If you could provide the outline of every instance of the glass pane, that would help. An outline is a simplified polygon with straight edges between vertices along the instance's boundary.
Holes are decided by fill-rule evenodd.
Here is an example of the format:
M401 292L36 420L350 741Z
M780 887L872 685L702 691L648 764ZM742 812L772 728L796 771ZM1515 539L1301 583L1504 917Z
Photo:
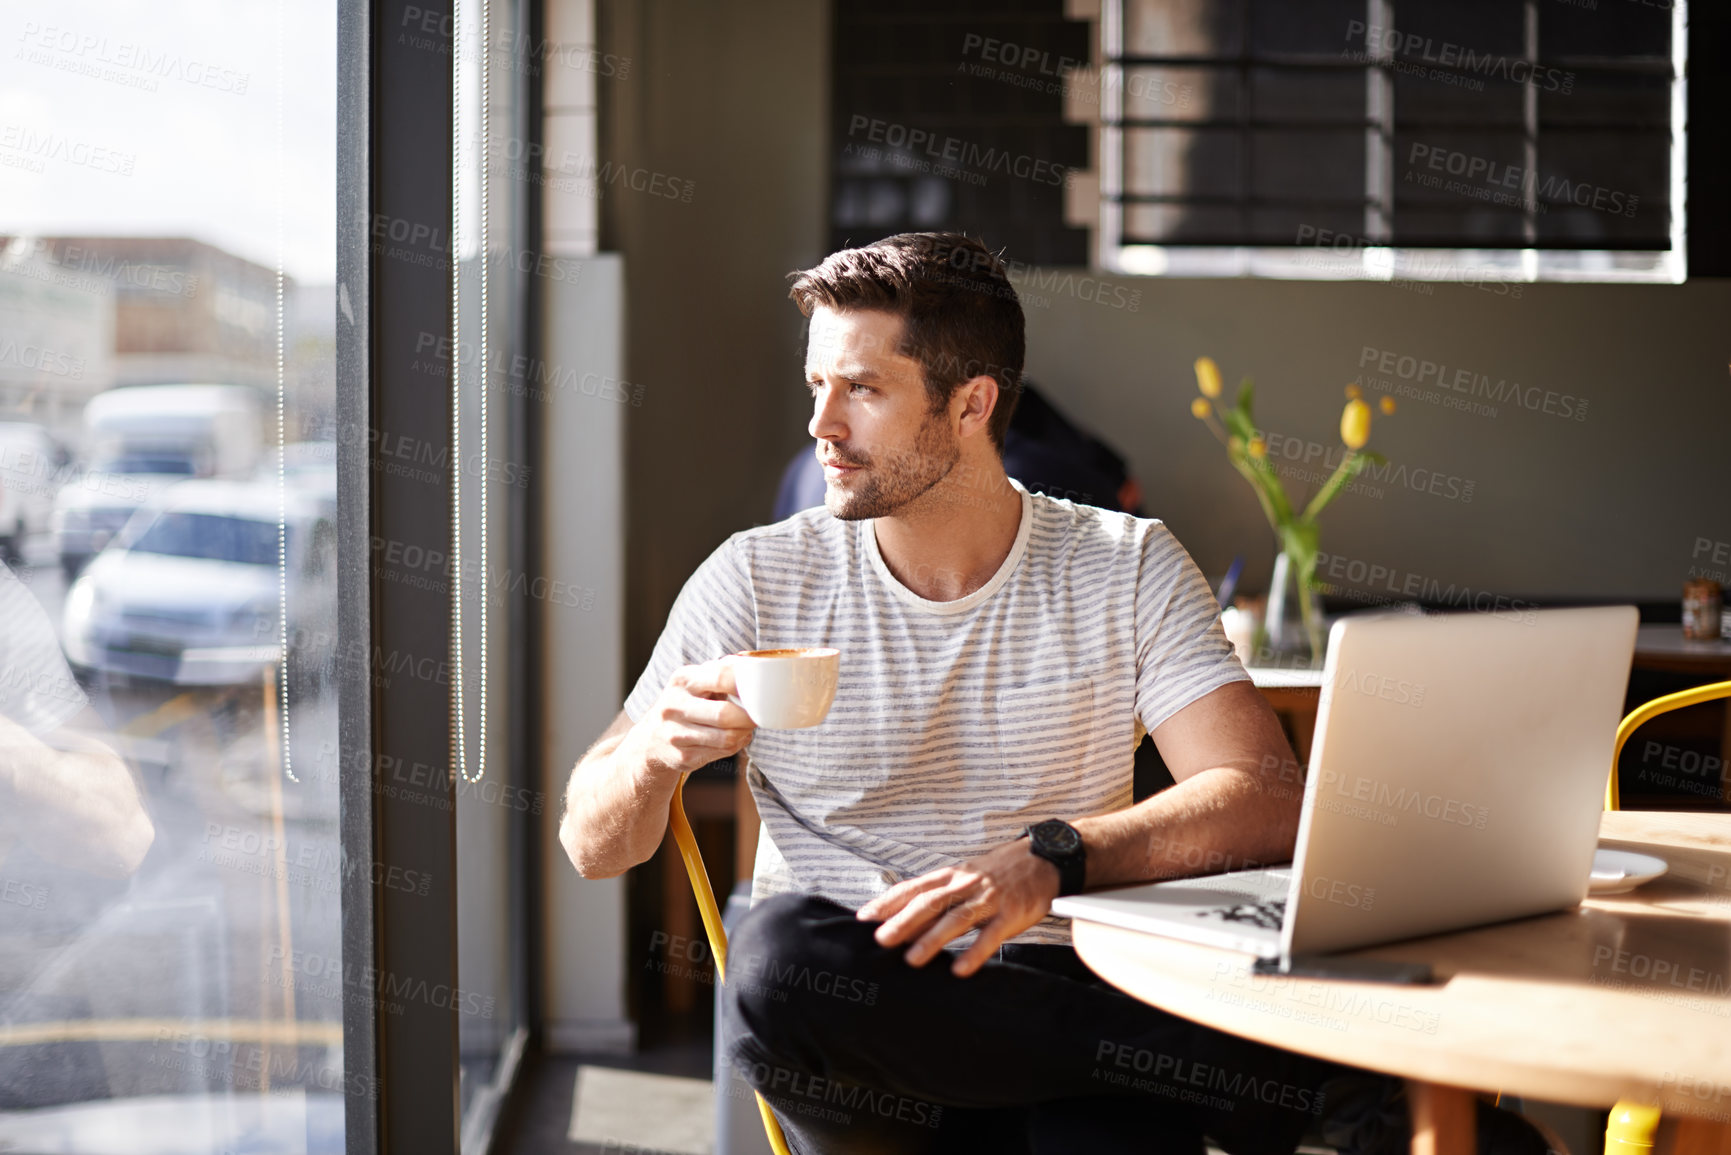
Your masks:
M1189 66L1131 66L1124 69L1122 109L1125 120L1195 121L1238 118L1241 114L1241 83L1236 69Z
M1206 0L1124 0L1125 51L1127 55L1153 57L1191 56L1229 58L1238 56L1244 49L1237 4L1223 4Z
M1671 56L1673 5L1668 3L1574 6L1562 4L1546 5L1541 10L1540 36L1541 50L1546 58L1575 56L1627 58L1640 57L1668 62Z
M340 952L339 889L346 869L337 829L335 559L335 259L336 11L330 0L240 6L211 0L143 5L47 0L13 6L0 157L0 347L40 350L0 361L0 885L0 1150L340 1152L347 1095L371 1094L344 1069L342 1000L373 993Z
M1542 132L1560 126L1578 125L1642 127L1656 129L1668 135L1670 128L1672 82L1668 74L1655 74L1579 70L1569 72L1573 82L1567 92L1540 90L1539 95L1539 118Z
M1232 244L1243 232L1244 222L1242 211L1236 207L1157 204L1130 204L1125 206L1124 219L1126 243L1139 244Z
M1485 73L1418 62L1403 62L1395 65L1393 71L1394 105L1397 121L1404 127L1416 127L1431 123L1459 125L1465 123L1520 130L1524 124L1524 92L1521 87Z
M1627 210L1634 202L1632 198L1609 200L1601 198L1599 208L1569 204L1549 204L1537 222L1537 237L1541 245L1562 245L1572 248L1637 248L1649 250L1667 250L1670 246L1670 213L1668 204L1660 200L1639 202L1633 213L1608 211L1610 206L1620 204ZM1588 195L1576 189L1578 195Z
M1337 208L1305 205L1287 208L1265 206L1254 209L1248 215L1249 243L1261 245L1291 245L1296 243L1316 248L1321 238L1360 237L1365 233L1365 212L1361 209Z
M1259 57L1300 55L1339 59L1350 37L1362 32L1367 4L1362 0L1251 0L1250 9L1251 30L1249 39L1251 53Z
M1287 68L1252 68L1250 72L1252 117L1262 121L1363 121L1366 117L1366 80L1362 72L1355 70L1316 71Z
M1125 189L1130 194L1237 197L1241 189L1241 134L1229 129L1130 129L1124 131Z
M1525 38L1525 5L1518 3L1487 3L1482 0L1430 0L1425 4L1400 5L1392 21L1392 33L1384 36L1384 46L1393 50L1396 59L1445 63L1471 53L1477 56L1506 56L1517 60L1523 57Z
M1518 208L1492 206L1459 208L1436 206L1408 206L1397 200L1394 218L1395 235L1402 245L1421 247L1507 247L1522 245L1525 234L1525 218Z
M1251 132L1251 188L1254 197L1266 200L1346 201L1362 203L1365 195L1365 135L1363 131L1313 130L1266 130Z
M1396 133L1393 176L1396 202L1405 205L1429 204L1462 207L1468 202L1515 205L1532 198L1537 173L1527 162L1525 140L1518 132L1491 132L1403 131Z
M1583 132L1548 133L1541 147L1535 196L1541 207L1538 236L1547 241L1564 241L1576 245L1645 243L1648 248L1669 248L1668 136L1653 133Z

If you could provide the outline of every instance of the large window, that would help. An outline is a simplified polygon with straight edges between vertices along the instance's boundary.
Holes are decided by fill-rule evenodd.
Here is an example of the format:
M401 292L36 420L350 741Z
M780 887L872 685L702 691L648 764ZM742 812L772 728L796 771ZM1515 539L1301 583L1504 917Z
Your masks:
M367 992L341 943L345 876L387 869L346 855L339 834L335 524L337 6L332 0L237 5L205 0L130 5L86 0L9 4L0 25L9 47L0 89L0 645L0 1150L85 1152L341 1152L347 1111L377 1091L344 1057L343 1005Z
M441 7L342 0L55 2L10 9L0 24L12 44L0 96L0 1150L192 1155L247 1151L329 1155L483 1149L525 1037L525 848L545 801L525 786L523 638L532 582L523 578L523 501L532 473L522 405L500 368L521 362L529 271L536 269L523 172L541 53L523 1Z
M1682 280L1684 0L1659 6L1542 0L1401 4L1388 0L1108 0L1102 16L1101 261L1129 272L1360 277Z

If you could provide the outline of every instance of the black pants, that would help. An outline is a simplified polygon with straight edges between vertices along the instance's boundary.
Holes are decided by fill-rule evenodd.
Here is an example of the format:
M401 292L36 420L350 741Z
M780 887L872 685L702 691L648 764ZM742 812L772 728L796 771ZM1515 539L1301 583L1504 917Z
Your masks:
M875 927L833 901L809 895L785 895L759 903L742 919L731 940L726 979L721 989L725 1050L737 1071L773 1105L791 1145L801 1155L853 1152L1166 1152L1201 1155L1204 1133L1234 1155L1287 1155L1323 1109L1320 1084L1343 1069L1211 1030L1137 1001L1097 979L1069 946L1009 945L971 977L957 978L948 969L955 955L946 951L918 969L904 961L905 946L884 949L872 937Z

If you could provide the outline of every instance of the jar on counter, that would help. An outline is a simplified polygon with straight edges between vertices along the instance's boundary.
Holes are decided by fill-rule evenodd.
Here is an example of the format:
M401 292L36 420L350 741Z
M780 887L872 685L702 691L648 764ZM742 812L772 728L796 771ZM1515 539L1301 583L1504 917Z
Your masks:
M1682 610L1682 626L1684 638L1691 640L1719 640L1721 629L1722 595L1719 583L1709 579L1693 579L1684 583Z

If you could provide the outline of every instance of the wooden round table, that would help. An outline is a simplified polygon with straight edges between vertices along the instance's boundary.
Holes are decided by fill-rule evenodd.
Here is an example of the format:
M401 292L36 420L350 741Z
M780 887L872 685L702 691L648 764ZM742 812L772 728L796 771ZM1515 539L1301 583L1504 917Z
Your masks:
M1247 955L1076 920L1074 947L1089 966L1113 985L1149 1003L1209 1026L1299 1052L1407 1077L1411 1082L1415 1153L1472 1152L1473 1092L1486 1090L1604 1109L1625 1098L1656 1104L1676 1119L1674 1151L1731 1154L1731 946L1731 815L1612 811L1603 816L1600 845L1656 855L1670 863L1666 876L1628 893L1590 899L1576 910L1356 952L1365 957L1428 962L1439 981L1433 986L1407 986L1252 975Z

